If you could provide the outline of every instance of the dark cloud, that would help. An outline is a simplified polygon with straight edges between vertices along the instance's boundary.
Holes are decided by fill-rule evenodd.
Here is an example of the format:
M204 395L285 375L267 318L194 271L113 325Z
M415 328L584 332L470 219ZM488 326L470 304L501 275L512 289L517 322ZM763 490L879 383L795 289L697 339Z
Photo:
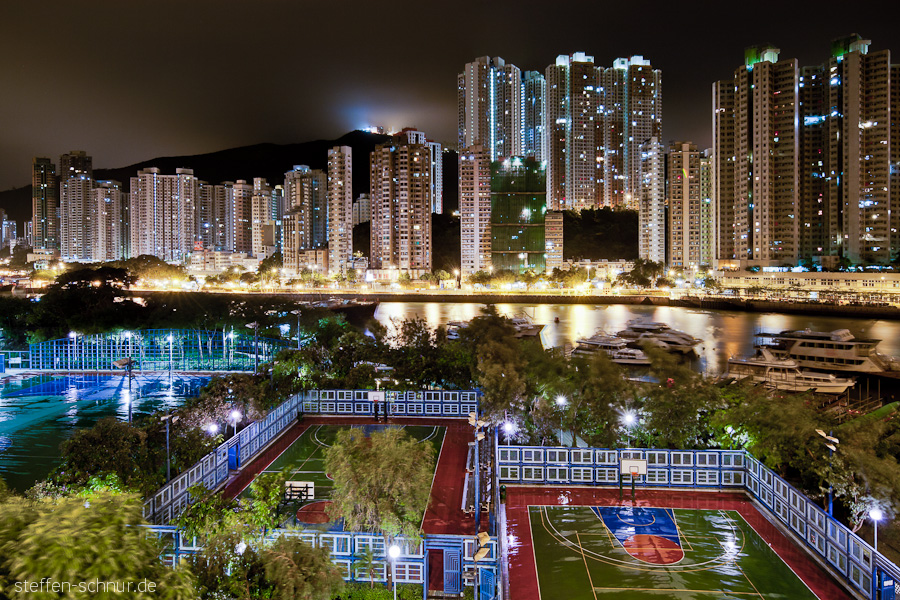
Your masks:
M455 143L456 117L455 76L465 63L480 55L501 56L524 69L543 70L558 54L581 51L594 55L600 65L610 65L616 57L642 54L663 71L664 138L710 145L710 83L729 76L742 59L744 46L770 41L808 65L826 60L831 38L858 31L873 41L873 49L897 48L897 28L868 2L844 6L824 2L760 3L646 1L639 3L540 1L373 2L301 0L90 0L79 2L49 0L40 3L3 2L0 11L0 189L28 183L31 155L55 156L75 148L89 151L97 168L120 166L163 155L193 154L264 141L283 143L335 137L364 124L413 125L446 143Z

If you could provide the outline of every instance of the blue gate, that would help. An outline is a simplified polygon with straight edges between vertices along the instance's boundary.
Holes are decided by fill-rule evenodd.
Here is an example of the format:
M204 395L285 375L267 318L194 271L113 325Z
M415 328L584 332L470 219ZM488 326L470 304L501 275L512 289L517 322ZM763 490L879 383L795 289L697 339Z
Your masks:
M494 600L496 595L496 578L494 572L488 569L479 568L479 577L478 600Z
M457 550L444 549L444 593L459 593L461 590L461 553Z
M240 466L240 445L239 441L233 445L228 448L228 466L229 470L237 470Z

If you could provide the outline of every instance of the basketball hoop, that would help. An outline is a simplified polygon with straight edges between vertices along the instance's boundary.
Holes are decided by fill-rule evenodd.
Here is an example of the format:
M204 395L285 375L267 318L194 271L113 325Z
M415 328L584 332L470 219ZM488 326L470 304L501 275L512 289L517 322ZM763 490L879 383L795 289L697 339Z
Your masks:
M639 476L639 468L636 466L631 466L630 469L630 474L632 478L635 478Z

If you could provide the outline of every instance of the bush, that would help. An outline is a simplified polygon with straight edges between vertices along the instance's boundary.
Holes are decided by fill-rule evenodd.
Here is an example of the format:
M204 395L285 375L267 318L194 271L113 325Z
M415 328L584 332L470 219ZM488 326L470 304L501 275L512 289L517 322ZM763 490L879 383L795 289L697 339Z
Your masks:
M339 596L334 597L333 600L393 600L393 593L392 589L380 583L376 583L374 587L370 587L370 584L366 582L355 582L347 584L344 592ZM423 589L421 585L411 584L397 584L398 600L420 600L423 596Z

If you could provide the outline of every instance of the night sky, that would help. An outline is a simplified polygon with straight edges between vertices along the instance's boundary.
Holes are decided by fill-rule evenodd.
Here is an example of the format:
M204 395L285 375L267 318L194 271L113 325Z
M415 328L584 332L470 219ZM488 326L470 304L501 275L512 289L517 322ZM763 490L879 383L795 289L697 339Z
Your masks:
M337 136L365 125L415 126L445 144L456 145L456 76L467 62L481 55L500 56L523 69L542 70L559 55L584 50L603 66L611 66L614 59L640 53L663 72L664 141L691 140L705 147L711 144L711 82L729 77L742 60L744 46L770 42L803 64L819 64L828 58L830 39L857 31L872 41L871 50L900 50L897 25L886 2L847 2L848 9L827 2L571 2L560 0L421 2L285 0L206 1L87 0L80 2L1 0L0 19L0 190L29 183L31 156L53 156L80 148L94 156L94 168L119 167L159 156L195 154L262 142L290 143Z

